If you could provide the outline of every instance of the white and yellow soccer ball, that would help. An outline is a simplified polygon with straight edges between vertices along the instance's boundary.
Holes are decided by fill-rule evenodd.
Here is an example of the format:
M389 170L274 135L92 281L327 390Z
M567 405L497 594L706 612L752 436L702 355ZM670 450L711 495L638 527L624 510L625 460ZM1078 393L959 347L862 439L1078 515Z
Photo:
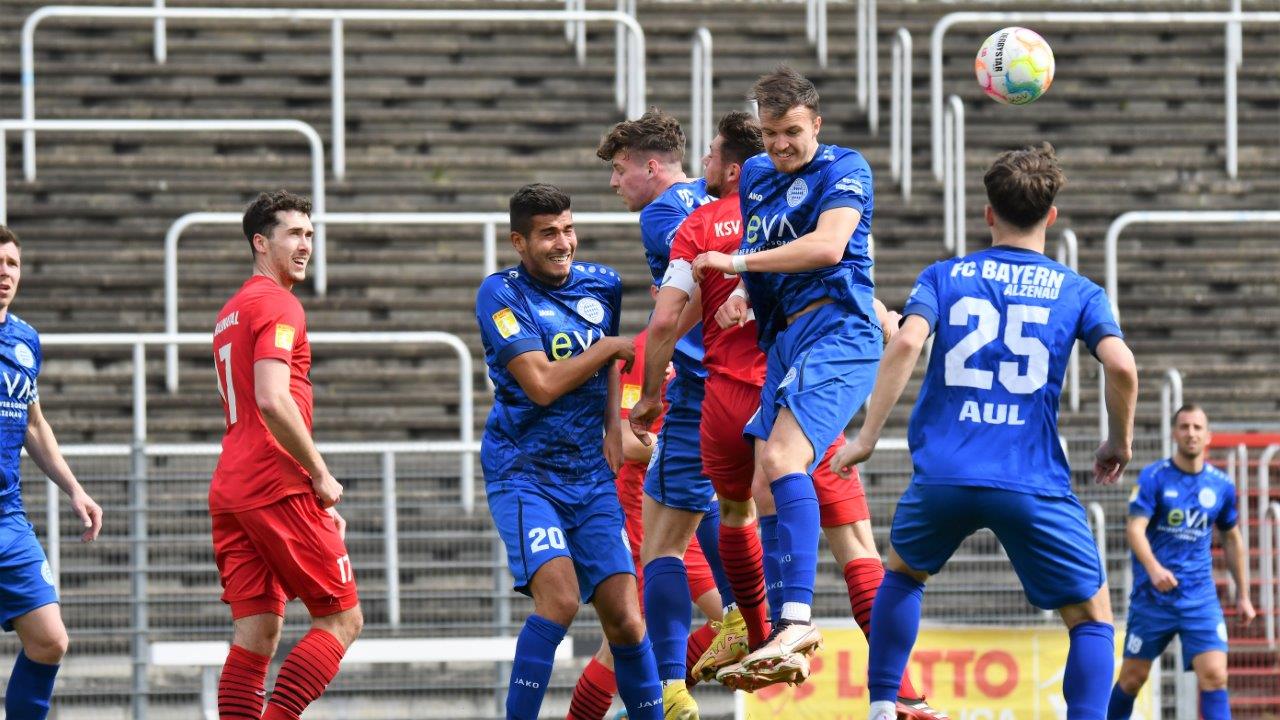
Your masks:
M979 49L975 59L975 74L979 84L987 95L1003 104L1024 105L1035 101L1049 89L1054 77L1055 63L1052 50L1043 37L1029 29L1015 26L1002 29L989 36Z

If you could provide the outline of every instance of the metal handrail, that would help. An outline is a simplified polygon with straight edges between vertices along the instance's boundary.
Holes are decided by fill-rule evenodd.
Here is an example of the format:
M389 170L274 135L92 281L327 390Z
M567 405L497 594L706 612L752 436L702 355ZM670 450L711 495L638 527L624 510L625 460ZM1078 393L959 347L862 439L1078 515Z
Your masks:
M1260 550L1260 610L1264 617L1265 635L1270 650L1277 649L1277 593L1276 582L1280 575L1280 502L1270 502L1262 514L1262 522L1260 528L1261 543Z
M577 21L565 21L565 40L574 46L576 59L579 66L585 66L586 60L586 45L585 22L577 19ZM582 12L586 10L586 0L565 0L565 12Z
M899 28L895 35L891 53L891 113L890 164L892 177L899 182L903 201L909 201L911 192L912 168L912 53L913 49L912 36L906 28Z
M1172 456L1173 449L1172 430L1172 413L1183 406L1183 381L1181 373L1175 368L1169 368L1165 371L1160 393L1161 413L1160 427L1161 431L1162 458L1168 458Z
M7 146L4 136L7 130L20 130L30 132L36 129L61 132L292 132L302 134L309 144L311 157L311 188L313 211L318 215L323 215L325 210L324 149L319 135L309 124L296 120L101 120L0 120L0 224L7 224L7 176L4 172ZM326 237L323 222L315 225L314 252L316 293L323 296L327 289Z
M1107 561L1107 545L1105 512L1103 506L1098 502L1089 502L1088 511L1096 544L1097 544L1101 560L1105 569Z
M1080 381L1079 340L1073 344L1069 361L1067 381L1069 388L1069 406L1072 412L1078 412L1080 407ZM1065 229L1062 233L1057 248L1057 261L1061 264L1065 265L1073 271L1078 272L1078 241L1075 232L1070 229Z
M447 23L480 22L611 22L616 24L619 41L615 73L616 103L632 119L643 113L645 105L644 33L634 16L634 0L619 0L619 5L629 2L630 12L539 10L415 10L267 8L167 8L159 1L152 7L104 7L44 6L28 16L21 30L22 119L35 121L35 83L34 34L40 22L48 17L68 17L114 19L152 19L156 21L157 62L164 62L164 28L160 23L167 19L325 21L332 25L331 59L333 151L334 178L341 179L345 176L345 63L342 40L344 22L424 22ZM24 133L24 175L29 182L36 177L34 129ZM579 49L580 62L585 58L584 49Z
M827 10L827 0L806 0L806 34L808 42L816 48L816 56L820 67L826 68L828 63Z
M963 257L966 252L965 219L965 141L964 106L959 96L953 95L949 98L946 114L944 141L944 247L953 252L955 257Z
M712 34L706 27L700 27L694 32L691 56L691 107L689 165L688 173L692 176L700 176L702 172L701 158L708 152L710 143L714 136L715 121L713 117L712 87L713 81L712 48Z
M315 213L312 218L318 228L326 224L339 225L481 225L483 229L484 260L483 277L497 271L497 226L507 224L510 216L505 212L416 213L387 212L383 213ZM177 336L179 311L177 254L179 241L184 231L194 225L239 225L242 221L242 214L226 212L195 212L181 216L169 227L165 237L164 280L165 332ZM638 222L638 213L578 213L573 216L576 225L634 224ZM171 343L166 345L166 386L171 393L178 389L178 347Z
M1226 24L1229 35L1224 62L1224 71L1228 80L1228 96L1224 102L1234 105L1235 70L1242 57L1238 28L1233 38L1230 28L1245 22L1280 22L1280 12L1240 12L1238 6L1234 12L1093 12L1087 11L1051 12L956 12L945 15L935 24L931 36L930 60L931 70L931 132L932 168L936 179L943 180L943 69L943 40L948 29L955 25L980 23L999 27L1012 24L1035 23L1039 24L1062 23L1113 25L1152 24ZM1234 140L1235 111L1230 106L1227 111L1228 143L1228 172L1235 177L1232 159L1235 155Z
M1241 442L1235 449L1237 473L1236 479L1237 486L1238 522L1243 540L1243 548L1246 555L1250 546L1249 510L1250 480L1250 475L1248 471L1248 447ZM1263 503L1262 508L1265 511L1265 501L1259 501Z
M866 110L869 130L874 135L878 135L879 123L878 62L878 27L876 0L859 0L857 29L858 37L858 65L859 107Z

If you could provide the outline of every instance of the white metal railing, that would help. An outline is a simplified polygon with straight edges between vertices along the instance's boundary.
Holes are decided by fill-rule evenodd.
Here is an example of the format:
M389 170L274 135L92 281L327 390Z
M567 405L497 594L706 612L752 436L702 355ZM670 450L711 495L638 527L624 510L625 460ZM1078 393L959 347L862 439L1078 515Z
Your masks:
M944 139L944 246L958 258L966 254L965 217L965 141L964 106L959 96L952 95L947 104Z
M1098 502L1094 501L1089 503L1087 508L1090 522L1101 560L1105 571L1107 560L1107 545L1105 512L1103 506Z
M1069 389L1069 406L1072 412L1078 412L1080 407L1080 381L1079 340L1073 344L1068 366L1067 382ZM1073 271L1078 272L1078 241L1075 232L1070 229L1065 229L1062 233L1057 248L1057 261L1061 264L1065 265Z
M311 186L313 210L316 215L323 215L325 210L324 157L323 145L317 132L308 124L295 120L103 120L0 120L0 224L7 224L7 176L4 172L7 144L4 137L7 130L42 130L64 132L290 132L302 134L309 143L311 156ZM327 288L325 229L323 223L316 223L314 240L315 288L318 295L325 295Z
M483 277L497 271L497 226L509 223L509 214L504 212L464 212L416 213L385 212L381 213L315 213L312 218L318 228L325 224L338 225L480 225L483 229ZM242 214L227 212L195 212L181 216L169 227L165 237L164 279L165 331L169 336L177 336L179 310L177 254L179 241L184 231L194 225L241 225ZM635 213L603 213L579 213L574 215L575 225L603 225L636 224L639 216ZM178 388L178 349L176 343L166 343L166 386L171 393Z
M895 34L891 55L891 120L890 159L891 175L899 182L903 201L909 201L911 192L912 169L912 53L913 49L912 36L906 28L899 28Z
M1128 226L1138 224L1182 223L1228 224L1280 222L1280 210L1196 211L1173 211L1132 211L1124 213L1110 223L1105 240L1105 289L1116 320L1120 319L1118 291L1118 245L1121 234ZM1106 438L1107 410L1101 394L1098 408L1101 437ZM1104 374L1099 373L1099 388L1101 393L1105 382Z
M930 46L932 167L936 179L943 180L942 154L943 150L943 40L948 29L959 24L984 24L999 27L1008 25L1032 23L1041 24L1063 23L1114 26L1139 24L1158 25L1189 25L1222 24L1227 27L1228 39L1224 62L1227 92L1227 171L1235 178L1235 103L1236 70L1241 64L1242 54L1239 27L1242 22L1280 22L1280 12L1240 12L1238 6L1234 12L1093 12L1089 11L1051 12L1018 11L1014 12L954 12L943 16L933 27Z
M712 34L706 27L700 27L694 32L691 56L691 98L689 168L689 176L702 176L701 158L708 151L711 140L714 136L715 120L713 116L713 91Z
M1172 414L1183 405L1183 382L1181 373L1175 368L1170 368L1165 371L1160 393L1161 419L1160 423L1161 433L1161 452L1164 459L1172 456L1173 450L1172 432L1173 428Z
M1261 543L1260 550L1260 607L1264 620L1265 635L1269 648L1274 651L1277 647L1277 589L1276 584L1280 574L1280 502L1270 502L1262 515L1262 522L1260 528Z
M857 37L858 107L866 111L869 129L873 135L878 135L879 117L878 66L878 28L876 0L858 0Z
M1250 475L1248 471L1248 447L1242 443L1236 446L1227 458L1227 470L1236 488L1238 511L1238 525L1241 530L1245 551L1250 547L1249 512Z
M828 58L827 17L827 5L826 0L806 0L806 34L808 42L816 48L816 54L820 67L827 67Z
M577 63L581 66L585 66L586 60L586 45L585 22L581 20L571 20L565 22L565 40L574 46ZM570 13L577 12L582 12L586 10L586 0L565 0L565 11Z
M271 20L328 22L331 26L332 140L334 178L341 179L345 176L345 61L343 30L345 22L421 22L445 24L475 22L612 22L617 26L618 47L615 72L616 103L631 118L639 117L645 106L644 33L634 17L634 0L619 0L619 6L629 2L631 12L536 10L422 10L267 8L167 8L159 1L152 7L106 7L44 6L28 16L22 28L21 45L22 118L29 121L35 120L35 77L34 44L35 31L42 20L52 17L67 17L109 19L153 19L156 23L157 61L162 62L165 55L163 21L167 19L202 20ZM28 182L36 176L34 128L24 133L24 172Z

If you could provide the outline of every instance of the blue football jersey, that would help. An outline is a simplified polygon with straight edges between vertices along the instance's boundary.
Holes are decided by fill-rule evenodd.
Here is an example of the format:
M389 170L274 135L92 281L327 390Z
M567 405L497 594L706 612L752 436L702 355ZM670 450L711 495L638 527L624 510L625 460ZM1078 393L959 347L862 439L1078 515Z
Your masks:
M5 395L0 401L0 515L23 512L20 484L20 471L21 453L27 432L29 406L39 400L37 380L42 363L42 353L38 332L10 311L5 322L0 323L0 370L3 374Z
M1165 458L1144 468L1130 498L1129 515L1150 517L1146 535L1156 560L1175 575L1179 585L1166 594L1155 589L1145 568L1134 557L1132 597L1136 600L1151 601L1159 604L1191 607L1218 601L1212 575L1212 525L1226 531L1236 526L1238 519L1236 491L1231 480L1218 469L1206 464L1199 474L1186 474L1170 460Z
M758 155L744 163L740 185L740 202L745 225L740 253L752 253L779 247L816 230L819 216L827 210L846 207L859 211L860 219L846 246L842 259L834 266L796 273L770 273L750 272L743 275L757 321L762 348L767 350L777 333L785 327L785 318L826 297L874 324L872 263L867 250L873 212L873 187L871 170L860 152L832 145L819 145L813 160L796 174L779 173L766 153ZM879 348L868 347L868 357L879 357Z
M548 286L530 276L521 265L490 275L482 284L476 300L476 313L490 376L495 387L495 401L483 434L481 460L486 480L523 479L552 483L590 482L612 477L602 449L608 385L608 364L580 386L543 408L532 401L506 367L511 359L526 352L541 351L553 362L579 355L604 336L618 335L622 282L616 271L603 265L575 262L567 280L559 287Z
M640 229L646 258L655 284L660 285L670 263L670 248L680 224L697 208L712 201L713 197L707 194L705 179L699 178L674 184L651 202L640 211ZM677 373L689 378L706 378L706 371L702 364L704 354L702 326L699 322L683 337L678 340L673 353L672 361Z
M916 482L1001 488L1045 496L1070 496L1069 468L1058 438L1057 415L1062 383L1073 344L1081 338L1092 352L1105 336L1123 337L1104 292L1098 285L1038 252L998 245L967 256L938 262L921 272L902 314L922 316L936 334L925 378L911 417L908 434Z

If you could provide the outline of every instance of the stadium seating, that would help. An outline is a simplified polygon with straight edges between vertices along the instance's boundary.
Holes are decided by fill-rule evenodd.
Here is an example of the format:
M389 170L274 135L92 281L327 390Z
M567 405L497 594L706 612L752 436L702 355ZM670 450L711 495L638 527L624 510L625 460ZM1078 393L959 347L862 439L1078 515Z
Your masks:
M983 243L980 172L998 150L1047 138L1056 143L1070 178L1058 226L1078 232L1082 272L1102 280L1102 238L1111 219L1132 209L1273 209L1280 194L1280 26L1246 26L1240 85L1240 175L1232 181L1223 173L1222 28L1043 28L1058 57L1058 78L1047 96L1028 108L1006 108L984 99L972 79L969 58L989 29L966 26L948 33L946 85L966 102L970 248ZM352 24L347 26L347 178L328 182L330 211L502 210L513 188L538 179L569 190L579 211L621 211L593 147L619 115L613 104L613 29L589 25L589 63L579 68L557 25L440 27ZM39 134L39 180L27 185L17 171L21 135L10 133L9 223L22 236L27 266L16 312L47 333L160 331L163 326L162 239L170 223L187 211L240 209L259 189L307 187L307 148L281 136L133 136ZM943 256L940 188L928 174L928 32L952 2L880 2L882 108L887 120L888 37L900 26L915 36L915 196L903 204L888 176L887 121L873 138L854 104L852 5L831 3L831 66L818 69L806 41L800 4L716 2L643 2L638 13L647 37L649 101L687 119L689 46L693 28L705 24L715 36L715 116L739 106L752 79L784 59L817 81L823 97L823 138L862 149L880 178L875 219L878 285L887 304L900 307L918 270ZM1274 280L1280 249L1273 226L1185 226L1133 227L1120 242L1120 293L1123 324L1141 365L1141 462L1155 458L1159 378L1168 366L1183 371L1189 398L1204 402L1216 424L1274 427L1280 391L1274 360L1280 329L1280 298ZM329 137L329 32L325 24L170 22L168 63L153 62L149 21L55 21L42 25L36 44L39 118L297 118ZM367 600L370 637L484 634L502 610L487 512L464 518L457 508L453 458L406 458L398 469L404 619L400 631L387 625L377 469L365 456L340 461L351 490L352 550ZM329 292L322 298L300 288L312 330L444 330L461 336L477 359L477 418L489 404L472 310L482 259L479 228L334 228L329 229ZM124 708L128 693L129 564L127 460L86 459L76 465L111 512L104 542L64 550L64 592L77 655L60 687L63 718L109 718L100 703ZM369 347L316 353L316 435L323 440L452 439L457 429L456 365L446 352ZM151 461L151 558L149 611L156 639L223 639L226 634L202 507L210 458ZM48 348L42 382L45 409L64 444L129 441L131 377L127 350ZM492 715L493 675L431 666L402 673L346 671L314 717L406 717L408 699L454 702L479 716ZM978 537L932 588L930 612L943 619L1036 621L990 538ZM248 270L248 249L232 227L189 230L181 257L182 331L204 331ZM149 354L149 438L156 442L216 442L223 431L205 350L183 350L179 393L165 393L158 350ZM647 315L647 275L633 227L583 229L579 255L617 266L627 282L625 331L638 330ZM19 114L18 27L43 1L3 0L0 16L0 103ZM200 687L197 672L153 672L153 717L189 717ZM1074 459L1089 459L1096 430L1096 379L1085 353L1082 412L1062 414ZM875 518L887 518L910 470L900 454L873 461L866 478ZM1083 499L1102 501L1110 519L1111 571L1123 565L1122 495L1084 488ZM847 615L843 586L829 561L820 569L819 615ZM581 649L595 646L594 616L585 609L573 633ZM560 669L549 703L562 708L574 666ZM460 7L458 2L395 0L379 7ZM1141 1L1124 9L1188 9L1196 3ZM292 7L290 0L248 0L235 6ZM909 407L896 410L890 434L902 435ZM344 7L351 0L311 0L309 7ZM529 608L516 598L509 631ZM728 712L725 696L712 694L712 711ZM484 2L485 7L528 8L527 2Z

